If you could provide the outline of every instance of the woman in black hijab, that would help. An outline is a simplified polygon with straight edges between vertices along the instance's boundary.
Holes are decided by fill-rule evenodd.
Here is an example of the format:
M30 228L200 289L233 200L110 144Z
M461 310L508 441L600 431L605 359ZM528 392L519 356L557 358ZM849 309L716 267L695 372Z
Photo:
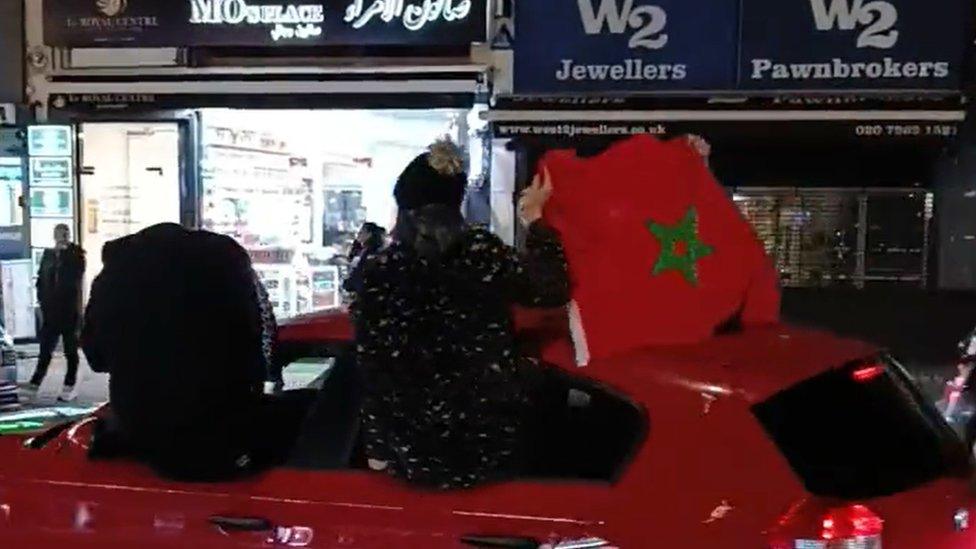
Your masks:
M362 288L362 269L367 259L379 251L385 245L386 235L386 230L374 223L368 221L361 228L351 247L348 258L350 262L350 272L343 286L344 291L355 292Z
M518 351L513 332L511 306L560 307L569 301L569 288L566 261L557 235L541 222L542 209L552 189L548 182L538 180L522 195L521 216L528 227L525 251L521 256L492 233L465 225L460 211L467 183L459 150L450 142L437 142L405 168L394 190L399 210L392 245L367 260L363 268L363 284L352 305L356 333L358 361L367 379L367 395L363 413L366 453L372 467L417 484L433 488L463 488L512 476L520 468L528 397L538 366Z

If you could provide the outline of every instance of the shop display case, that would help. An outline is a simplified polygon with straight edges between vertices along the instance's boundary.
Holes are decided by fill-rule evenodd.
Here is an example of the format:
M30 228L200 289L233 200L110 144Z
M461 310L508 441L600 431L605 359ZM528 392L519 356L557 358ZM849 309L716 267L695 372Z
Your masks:
M342 288L348 251L362 225L369 220L390 229L396 214L393 187L400 171L432 142L447 133L457 136L459 111L347 111L267 112L214 110L202 112L201 225L205 229L233 237L247 249L274 302L275 314L280 318L341 306L344 298ZM301 115L301 125L287 123Z

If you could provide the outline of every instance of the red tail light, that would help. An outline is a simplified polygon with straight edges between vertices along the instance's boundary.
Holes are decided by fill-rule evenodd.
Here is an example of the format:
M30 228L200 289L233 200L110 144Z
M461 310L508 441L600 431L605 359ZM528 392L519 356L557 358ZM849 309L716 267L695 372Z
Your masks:
M830 507L807 500L796 505L780 519L776 527L769 532L770 549L882 549L883 520L864 505L851 505L840 507Z
M875 365L867 365L861 366L851 372L851 376L856 382L863 383L869 382L884 374L886 366L874 364Z

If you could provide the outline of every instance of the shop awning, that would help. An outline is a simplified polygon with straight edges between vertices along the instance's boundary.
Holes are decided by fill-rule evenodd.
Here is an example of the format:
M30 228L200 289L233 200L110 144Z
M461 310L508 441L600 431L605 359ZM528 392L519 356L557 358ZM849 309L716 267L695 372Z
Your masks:
M349 67L298 69L288 67L188 69L157 69L145 75L119 69L67 72L54 76L48 89L50 93L49 106L52 110L82 113L186 109L212 107L237 108L294 108L299 109L334 108L457 108L470 107L481 97L487 97L486 66L473 64L458 65L375 67Z

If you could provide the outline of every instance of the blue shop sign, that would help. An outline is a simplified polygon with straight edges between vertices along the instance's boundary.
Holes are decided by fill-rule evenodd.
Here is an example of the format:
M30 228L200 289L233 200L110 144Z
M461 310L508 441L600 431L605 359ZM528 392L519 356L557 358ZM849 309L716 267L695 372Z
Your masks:
M822 89L958 89L961 83L962 65L970 28L969 3L961 0L742 0L742 33L739 87L746 89L818 90Z
M562 93L608 91L633 92L728 89L735 86L739 0L655 0L651 2L636 0L517 0L514 89L519 93Z

